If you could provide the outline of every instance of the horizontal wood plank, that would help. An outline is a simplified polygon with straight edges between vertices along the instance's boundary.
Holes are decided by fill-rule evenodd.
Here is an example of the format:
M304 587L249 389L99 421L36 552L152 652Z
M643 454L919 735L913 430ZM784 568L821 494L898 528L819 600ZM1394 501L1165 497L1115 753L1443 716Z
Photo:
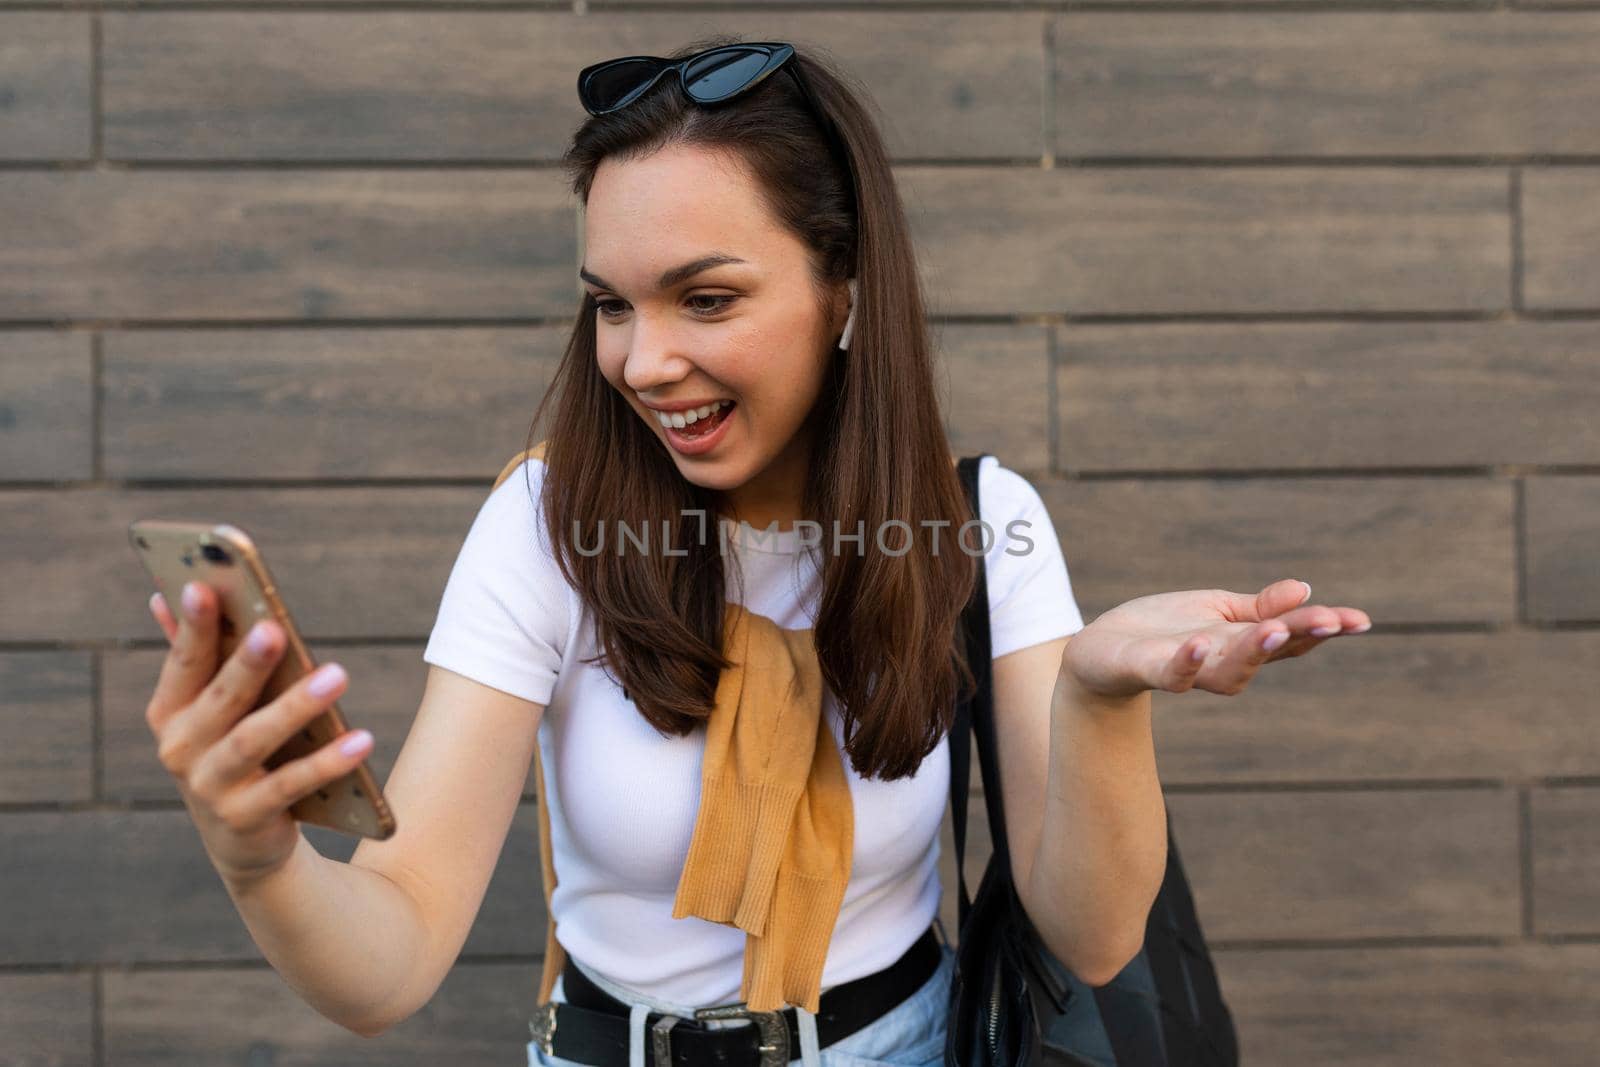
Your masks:
M1540 934L1600 935L1600 789L1589 786L1535 788L1531 794L1534 929Z
M1055 152L1071 156L1160 157L1167 156L1234 157L1490 156L1595 152L1600 149L1600 128L1584 117L1600 111L1600 73L1591 59L1600 48L1600 12L1441 12L1424 10L1310 11L1174 11L1137 19L1124 12L1076 12L1055 17Z
M1600 619L1600 576L1594 565L1596 544L1595 531L1600 521L1600 476L1529 476L1524 483L1523 504L1526 547L1527 612L1530 618L1541 622L1592 621Z
M1487 311L1508 307L1510 292L1510 223L1507 174L1494 168L1340 169L1194 167L1061 169L904 167L898 168L933 314L1124 314Z
M95 1053L94 976L87 972L0 975L0 1061L15 1067L93 1067L98 1062Z
M1358 478L1308 479L1260 477L1247 479L1198 478L1117 480L1037 480L1035 484L1048 508L1086 621L1132 597L1165 590L1219 588L1250 593L1283 578L1301 578L1312 585L1317 602L1356 606L1370 613L1377 634L1386 624L1510 622L1516 618L1515 486L1491 479Z
M1023 473L1049 469L1050 389L1049 338L1046 328L1029 325L948 324L934 324L936 353L935 378L946 419L946 433L953 453L960 456L983 452L993 453L1006 467Z
M1600 423L1591 416L1600 406L1600 323L1520 320L1487 322L1075 324L1056 328L1058 469L1069 472L1474 467L1600 463ZM1538 418L1507 417L1507 411L1538 412Z
M84 161L92 155L93 115L91 97L91 18L86 12L16 11L0 14L0 161L50 160L55 161Z
M1600 731L1594 730L1594 693L1600 689L1600 635L1590 632L1506 629L1488 633L1384 633L1381 626L1365 634L1333 637L1305 656L1275 662L1260 670L1244 692L1230 697L1203 691L1154 694L1156 749L1163 783L1370 782L1439 779L1524 779L1558 775L1600 775ZM1340 605L1349 602L1330 585L1328 596L1312 574L1312 603Z
M341 1064L350 1067L429 1067L441 1063L472 1067L526 1061L527 1028L538 987L539 968L537 962L461 962L447 976L438 993L419 1013L376 1038L365 1038L323 1017L298 997L273 971L263 968L150 969L106 974L104 1007L106 1062L130 1067L168 1067L175 1062L295 1065Z
M147 607L154 588L127 539L127 523L143 517L233 523L256 541L303 636L424 639L433 625L444 586L474 516L487 497L490 474L481 488L324 489L22 490L0 492L0 586L33 608L25 613L0 613L0 640L164 639Z
M62 481L92 477L94 458L94 394L90 337L82 332L13 331L0 333L0 479Z
M0 897L8 902L9 922L0 927L0 966L257 961L261 956L209 859L187 809L122 811L14 812L0 815L0 839L8 862L0 867ZM539 878L536 809L526 803L519 808L463 954L538 953L543 947L545 916ZM348 861L357 838L309 826L305 835L329 860Z
M1043 151L1043 15L1023 12L898 13L872 10L792 13L631 14L626 19L543 12L348 11L310 12L290 9L268 12L108 12L104 19L105 151L110 158L133 160L556 160L586 115L573 88L579 68L617 55L666 54L704 33L734 33L748 40L785 40L858 76L882 114L884 135L892 158L1037 157Z
M84 803L95 799L94 663L92 654L81 651L0 651L0 713L11 726L4 745L0 745L0 803Z
M1483 1067L1524 1064L1577 1067L1591 1063L1600 1031L1594 1005L1600 997L1600 945L1523 943L1491 946L1319 948L1219 952L1215 956L1225 997L1236 1017L1242 1062L1254 1064L1361 1064L1365 1067L1408 1067L1420 1063Z
M390 317L502 317L568 313L577 304L575 200L556 171L354 170L281 169L269 171L154 171L0 172L0 314L0 318L99 318L290 321Z
M106 475L123 478L291 478L474 477L497 471L525 435L565 344L565 331L546 327L529 329L157 330L113 333L106 338L103 376Z
M1600 172L1590 167L1524 167L1521 179L1521 252L1523 260L1523 301L1527 308L1546 310L1592 310L1600 307Z
M1208 941L1279 939L1340 939L1515 936L1520 932L1517 802L1511 789L1447 789L1169 794L1166 803Z

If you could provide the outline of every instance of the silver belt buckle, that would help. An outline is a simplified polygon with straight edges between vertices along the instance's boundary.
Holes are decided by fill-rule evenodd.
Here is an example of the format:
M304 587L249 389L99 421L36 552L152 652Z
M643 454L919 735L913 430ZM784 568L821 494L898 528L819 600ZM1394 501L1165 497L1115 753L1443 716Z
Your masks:
M654 1062L658 1067L671 1067L672 1057L669 1033L672 1028L683 1020L678 1016L666 1015L655 1023L652 1027L651 1037Z
M553 1035L556 1028L556 1002L552 1001L536 1008L534 1016L529 1020L529 1028L533 1039L546 1056L555 1056L552 1046Z
M696 1020L748 1018L756 1024L761 1038L759 1067L786 1067L791 1058L789 1052L789 1031L781 1011L758 1012L746 1010L746 1001L734 1005L697 1009L695 1015Z

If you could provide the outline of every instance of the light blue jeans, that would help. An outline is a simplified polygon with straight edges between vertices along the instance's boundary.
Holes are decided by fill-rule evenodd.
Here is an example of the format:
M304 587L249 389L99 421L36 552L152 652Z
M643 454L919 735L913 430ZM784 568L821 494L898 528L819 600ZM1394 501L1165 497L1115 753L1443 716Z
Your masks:
M800 1056L789 1062L804 1067L940 1067L943 1061L950 985L954 968L955 949L941 942L941 962L931 977L915 992L867 1026L826 1047L818 1048L815 1016L799 1006L795 1008L801 1045ZM691 1018L694 1010L657 1001L640 1001L615 985L590 974L598 986L632 1005L629 1059L636 1065L642 1064L645 1042L644 1018L650 1011L667 1012ZM531 1040L527 1046L529 1067L586 1067L574 1061L546 1054ZM560 978L552 990L552 1000L565 1002ZM745 1020L733 1020L723 1025L753 1025Z

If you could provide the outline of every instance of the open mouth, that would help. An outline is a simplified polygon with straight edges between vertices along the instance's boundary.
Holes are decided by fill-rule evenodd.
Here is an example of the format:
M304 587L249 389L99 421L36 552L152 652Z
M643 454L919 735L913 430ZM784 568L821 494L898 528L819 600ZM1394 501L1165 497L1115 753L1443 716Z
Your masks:
M687 438L693 438L704 437L717 429L730 415L736 404L728 403L716 411L705 417L699 419L680 428L673 427L673 432Z

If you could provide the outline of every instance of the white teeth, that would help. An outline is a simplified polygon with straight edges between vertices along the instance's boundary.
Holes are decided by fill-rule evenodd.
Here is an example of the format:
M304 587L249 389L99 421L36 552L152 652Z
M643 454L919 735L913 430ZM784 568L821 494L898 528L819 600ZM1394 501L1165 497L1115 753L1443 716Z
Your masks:
M681 412L657 412L658 418L663 427L682 428L705 417L730 404L729 400L720 400L702 407Z

